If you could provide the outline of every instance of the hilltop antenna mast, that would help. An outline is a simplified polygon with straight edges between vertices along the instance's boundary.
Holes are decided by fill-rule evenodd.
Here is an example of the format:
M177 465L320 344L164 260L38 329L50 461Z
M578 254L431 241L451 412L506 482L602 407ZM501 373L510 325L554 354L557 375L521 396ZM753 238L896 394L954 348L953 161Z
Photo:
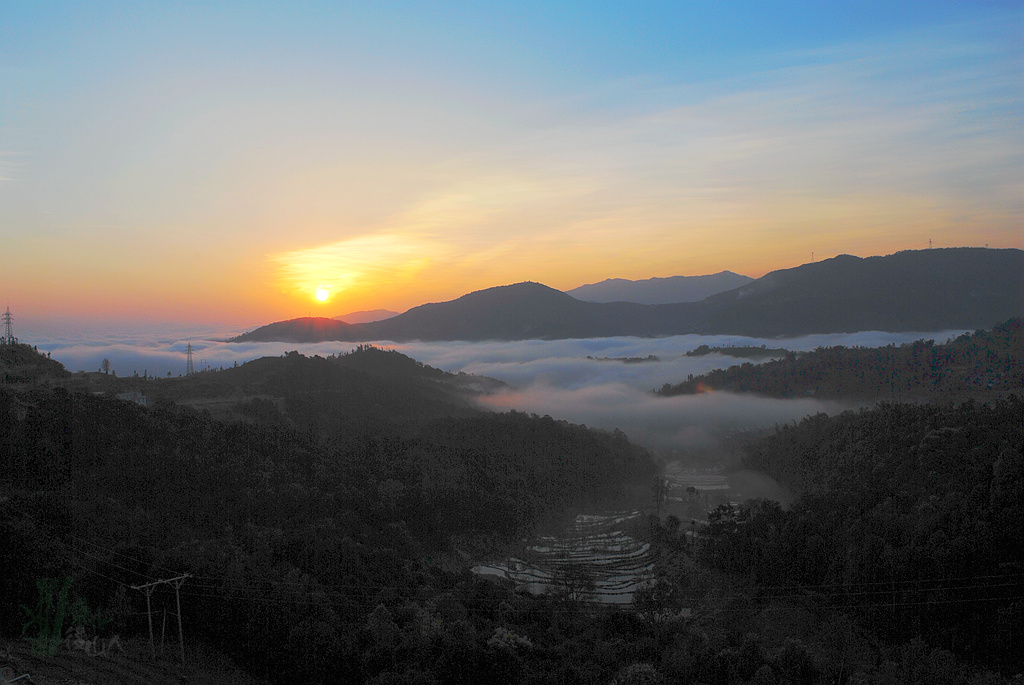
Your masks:
M13 334L12 320L13 321L9 306L8 306L2 318L5 328L5 333L1 343L8 345L12 345L18 343Z
M193 349L190 342L189 342L186 349L187 360L186 371L186 376L195 374L193 359Z

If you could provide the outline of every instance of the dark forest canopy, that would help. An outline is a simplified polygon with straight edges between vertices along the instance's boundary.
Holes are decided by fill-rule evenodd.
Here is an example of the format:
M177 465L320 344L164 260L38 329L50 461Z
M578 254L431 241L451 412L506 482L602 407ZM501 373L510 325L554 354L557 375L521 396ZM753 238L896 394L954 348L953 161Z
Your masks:
M695 549L684 542L679 522L648 520L651 543L684 559L628 607L598 607L564 593L532 597L468 574L466 553L492 552L576 511L649 501L657 468L648 453L623 436L522 413L492 414L475 410L470 400L488 381L435 370L397 353L364 346L349 354L308 358L294 352L227 370L153 382L88 374L0 386L0 606L33 606L40 578L72 578L75 596L113 619L110 630L142 642L147 633L138 595L127 586L181 573L192 574L181 593L189 648L212 646L254 675L272 682L619 682L790 683L845 682L855 671L863 683L1003 683L990 669L1020 670L1020 569L1011 553L1022 522L1021 402L1015 397L983 405L880 405L876 410L810 418L749 446L746 464L786 483L801 496L789 512L764 500L716 511ZM0 613L0 637L16 640L24 627L24 615ZM146 386L149 408L115 398L133 384ZM667 616L683 607L694 609L691 619Z
M747 363L693 377L681 383L663 386L657 393L666 396L714 391L762 394L779 398L809 396L821 398L881 399L953 399L969 397L997 397L1024 388L1024 336L1021 319L1015 318L987 330L964 334L942 345L923 340L899 346L891 345L879 348L826 347L807 353L789 353L779 359L756 365Z
M484 603L489 618L475 629L450 617L443 607L463 604L461 593L449 601L437 597L457 586L470 595L488 590L440 569L459 554L454 544L515 542L548 519L559 519L581 507L601 506L644 494L656 470L650 456L619 433L607 433L521 413L438 412L416 417L387 417L387 384L375 386L383 393L357 415L385 412L379 421L351 431L352 416L321 427L292 426L293 383L324 399L317 383L336 381L348 364L370 369L349 385L364 401L381 377L434 382L442 374L398 355L363 349L355 355L320 361L293 355L254 366L235 378L283 393L285 412L256 407L248 420L216 421L209 414L163 399L146 408L112 397L38 386L0 388L0 567L0 606L35 605L38 579L72 577L77 595L91 606L109 610L122 637L145 635L144 619L131 610L128 586L179 573L193 574L181 597L193 637L222 650L255 675L282 682L332 682L340 675L364 682L399 662L429 671L431 649L474 652L478 675L486 672L488 641L495 633L497 604ZM397 660L376 650L380 630L412 621L417 611L440 617L436 637ZM24 616L6 611L0 618L0 635L15 638L23 628ZM447 664L433 664L438 678L463 665L451 655ZM214 385L229 375L222 371L200 380Z
M836 682L855 668L879 682L965 682L978 667L1013 666L1004 658L1019 641L1019 608L993 602L1005 588L973 583L970 596L999 618L978 627L975 604L938 604L963 588L946 581L996 569L1003 575L1020 515L1020 402L941 409L900 405L830 419L817 416L752 446L748 464L790 481L787 468L797 458L808 480L793 483L806 496L789 512L758 502L743 509L734 526L723 516L711 523L699 559L745 579L733 585L695 571L663 579L680 593L651 593L635 610L589 607L557 594L532 598L464 574L450 573L451 537L501 540L524 535L543 517L649 486L654 465L622 436L517 413L429 419L418 435L364 435L355 444L331 442L284 426L212 420L208 414L165 402L148 409L116 399L42 388L0 391L0 469L3 491L0 592L4 606L33 605L38 578L73 578L76 596L115 620L111 629L126 637L145 635L145 623L124 587L174 573L193 574L181 593L191 641L212 645L270 682L329 682L342 677L361 682L552 682L603 683L632 676L727 684L784 676L794 683ZM778 603L849 607L854 623L826 613L808 641L792 638L764 610ZM698 609L695 622L651 618L682 602ZM0 616L0 635L17 637L24 621L16 612ZM858 644L854 660L831 645L837 639ZM952 658L949 648L978 664L973 669ZM810 594L794 599L793 588L807 586ZM990 673L971 682L1002 683Z
M988 405L971 402L955 405L880 404L875 409L810 417L748 446L744 465L774 477L801 495L787 512L771 501L753 500L735 511L725 507L713 514L703 548L703 558L718 567L749 579L764 597L804 595L828 605L841 606L879 638L896 643L920 637L929 645L952 650L967 659L1015 674L1024 666L1024 565L1019 553L1019 535L1024 522L1024 403L1015 395Z

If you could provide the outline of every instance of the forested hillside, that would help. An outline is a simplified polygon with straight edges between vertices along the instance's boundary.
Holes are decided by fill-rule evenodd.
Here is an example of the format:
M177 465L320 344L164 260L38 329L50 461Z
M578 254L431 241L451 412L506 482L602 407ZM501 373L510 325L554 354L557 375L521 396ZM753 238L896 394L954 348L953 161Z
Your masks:
M314 434L320 439L351 440L362 434L409 432L432 418L480 415L474 399L482 393L500 389L505 384L486 377L448 373L423 364L396 351L383 349L361 344L350 352L308 357L292 351L277 357L263 357L234 367L171 378L119 377L102 373L67 374L53 383L74 392L114 395L131 391L143 395L151 408L170 402L198 409L219 420L293 428Z
M499 682L770 684L836 682L996 685L1020 668L1021 572L1013 541L1022 524L1022 406L1016 396L987 405L883 405L871 411L810 418L749 446L745 465L777 477L801 496L789 512L765 501L718 509L691 545L678 519L647 516L640 534L653 545L659 580L630 606L603 607L586 601L587 569L569 564L549 594L534 597L466 572L471 557L513 545L547 521L620 504L651 507L656 464L623 436L520 413L488 414L474 410L466 400L485 380L445 374L394 352L362 347L353 354L309 359L296 353L179 379L144 381L91 374L6 385L0 395L0 605L27 609L0 614L0 639L28 639L26 613L41 600L40 587L70 579L74 604L100 610L109 623L89 629L146 645L145 599L129 586L188 573L181 595L187 656L218 649L254 676L272 682L468 683ZM142 384L152 400L148 409L114 397L134 384ZM18 648L8 657L25 669L26 649ZM104 389L98 396L53 385Z
M969 402L953 406L890 404L834 417L812 416L748 447L744 465L771 475L801 495L788 512L772 502L754 500L734 511L724 506L713 515L703 543L701 558L719 568L749 579L762 598L810 598L820 605L840 608L876 637L892 644L921 638L929 647L946 649L979 665L994 666L1011 675L1024 668L1024 568L1017 543L1024 521L1024 403L1016 396L987 405Z
M341 672L365 682L396 662L375 652L379 615L428 607L455 578L438 569L439 560L458 554L451 540L509 542L579 506L598 506L646 489L655 471L650 457L623 437L521 414L429 418L402 431L363 432L337 440L272 421L217 422L205 413L164 400L147 409L130 402L49 388L0 389L0 480L2 484L0 604L34 606L38 579L72 577L77 596L115 619L110 629L124 636L145 634L144 618L138 616L140 596L126 587L181 573L193 574L183 590L182 608L191 637L218 647L256 675L278 681L330 682ZM0 632L12 639L22 632L25 616L3 611ZM447 649L474 650L458 626ZM482 650L495 629L479 637Z
M147 633L142 595L127 586L189 572L181 596L188 655L207 644L227 654L252 674L272 682L473 683L704 682L710 684L844 682L855 671L863 682L960 683L987 685L1005 682L984 669L1014 666L1006 657L1019 642L1019 600L991 601L1014 594L1012 556L1004 531L1020 529L1020 404L960 408L952 428L964 431L955 442L942 442L944 423L920 406L905 444L929 444L927 463L943 463L969 445L979 462L932 483L931 471L908 486L899 482L916 464L889 463L879 425L864 426L868 448L882 456L848 466L847 474L875 464L878 495L866 498L856 482L783 513L769 504L753 504L734 524L712 523L701 559L740 575L736 583L691 566L680 575L669 575L632 607L597 607L579 598L573 578L557 579L555 593L534 598L452 569L449 535L496 541L523 534L543 516L649 485L653 467L645 454L619 436L519 414L441 419L417 438L380 436L341 448L296 430L244 422L220 423L199 412L167 403L149 410L127 402L51 389L0 391L0 471L2 477L0 602L5 606L35 606L38 580L71 578L74 597L113 621L102 633L143 641ZM752 452L750 465L775 469L769 456L800 452L807 427L787 428ZM810 441L839 447L859 415L850 414ZM6 611L0 618L0 635L11 641L23 634L25 615ZM650 534L671 548L682 549L677 527L652 521ZM895 429L914 417L899 412L884 421ZM970 668L952 658L950 649L982 662ZM780 614L771 604L779 600L804 607ZM875 632L893 640L872 646L863 640ZM902 639L919 633L942 649ZM691 620L674 614L681 606L695 609ZM837 608L869 627L854 628ZM825 481L831 468L810 468ZM961 524L953 508L970 512ZM986 487L985 464L994 469Z
M1024 331L1021 318L1014 318L987 330L967 333L943 344L923 340L899 346L891 345L879 348L824 347L808 353L789 353L780 359L758 364L746 363L692 377L682 383L665 385L656 392L664 396L715 391L755 393L776 397L814 396L825 399L838 398L881 400L945 399L999 397L1024 388Z

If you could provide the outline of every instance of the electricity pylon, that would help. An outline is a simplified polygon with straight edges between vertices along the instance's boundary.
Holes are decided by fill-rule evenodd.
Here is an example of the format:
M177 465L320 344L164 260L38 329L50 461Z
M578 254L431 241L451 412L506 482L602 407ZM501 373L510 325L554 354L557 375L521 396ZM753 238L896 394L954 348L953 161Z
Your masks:
M8 306L2 317L2 319L5 329L4 337L1 342L8 345L12 345L17 342L13 334L13 328L12 323L13 321L9 306Z

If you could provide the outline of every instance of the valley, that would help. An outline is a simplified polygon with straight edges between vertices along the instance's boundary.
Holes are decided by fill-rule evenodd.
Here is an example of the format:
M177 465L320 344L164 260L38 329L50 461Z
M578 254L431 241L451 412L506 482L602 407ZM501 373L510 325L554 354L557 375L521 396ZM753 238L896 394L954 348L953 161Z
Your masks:
M710 3L664 2L55 2L3 2L0 24L0 642L0 685L1024 685L1024 326L1024 95L1022 2Z
M604 385L547 389L562 416L606 406L582 424L499 405L511 396L538 401L541 376L524 388L465 372L449 373L372 344L325 356L288 352L219 371L158 380L66 373L30 348L12 348L16 381L0 387L5 509L0 524L8 540L6 600L31 606L33 580L67 572L82 601L111 610L117 633L136 646L147 629L128 596L116 601L117 588L150 581L167 569L197 578L183 588L182 609L198 626L189 634L213 653L198 679L222 657L244 664L249 677L279 683L293 670L322 679L331 663L377 678L394 664L442 678L465 672L465 663L431 661L459 644L477 655L473 672L485 680L511 665L537 680L553 668L610 675L623 664L600 656L610 640L624 640L667 674L693 671L714 682L717 664L746 648L759 668L783 669L795 657L814 678L831 679L839 665L827 634L846 636L862 674L904 659L914 640L928 640L925 655L962 672L1012 671L1016 632L1003 622L980 628L972 622L972 607L998 602L1012 615L1018 580L1001 551L1020 510L1012 505L1020 481L1019 320L945 341L884 348L886 378L922 392L916 404L868 404L862 365L858 384L830 381L867 349L817 348L755 366L721 354L664 353L682 339L643 343L659 353L578 355L580 369L602 369L602 381L628 372L637 386L676 363L713 365L694 380L710 390L691 397ZM811 376L786 370L794 359L808 369L822 369L836 405L767 396L781 382L808 382ZM965 607L943 607L963 573L1003 579L974 587ZM961 402L933 403L925 379L940 379ZM714 386L736 372L759 381L739 392ZM961 523L944 487L979 509ZM650 451L630 440L631 432L668 440ZM684 668L679 640L704 644ZM610 412L601 389L618 393L621 413ZM908 526L928 536L904 552ZM587 342L592 351L622 349L609 340ZM333 654L330 662L307 661L312 650ZM906 501L884 498L901 482ZM660 415L667 431L643 432ZM20 626L9 616L2 633L13 636ZM832 544L863 551L844 558ZM849 610L836 615L827 608L846 601ZM957 650L942 646L947 635L957 636ZM963 380L999 377L1004 385ZM877 623L887 609L898 623ZM971 526L992 532L972 540Z

